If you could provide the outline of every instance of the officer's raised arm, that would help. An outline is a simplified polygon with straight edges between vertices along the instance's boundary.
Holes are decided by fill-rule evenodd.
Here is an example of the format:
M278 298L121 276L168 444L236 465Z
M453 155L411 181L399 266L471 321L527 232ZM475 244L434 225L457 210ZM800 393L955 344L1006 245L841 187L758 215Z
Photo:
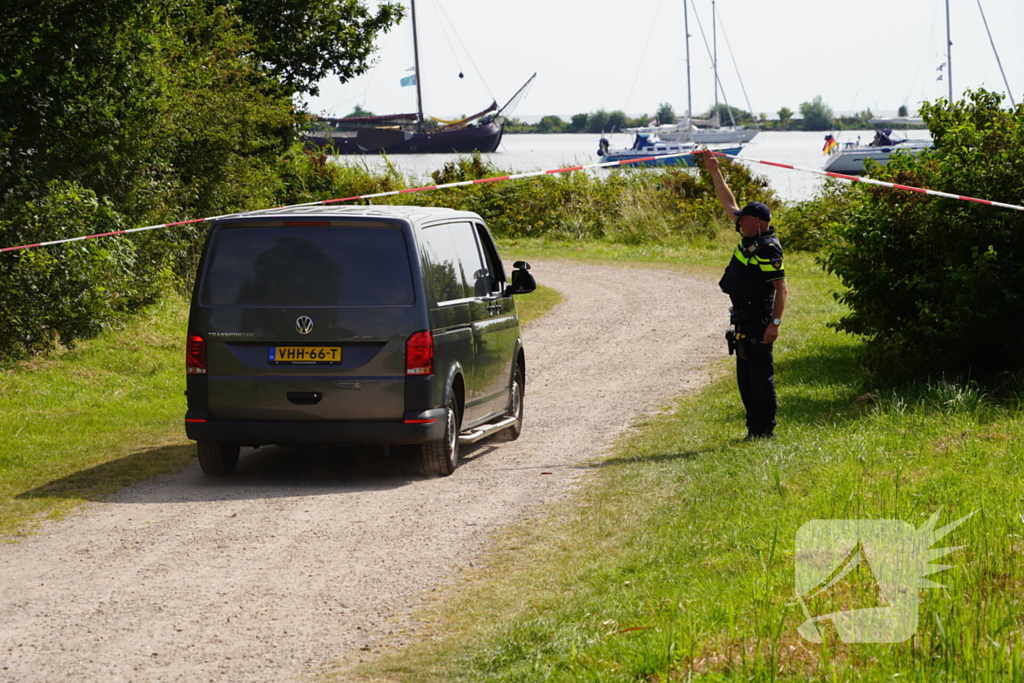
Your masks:
M735 212L739 211L738 205L732 192L725 182L720 170L718 159L714 153L710 151L705 151L704 156L705 164L712 177L717 196L724 210L727 212L730 223L736 220Z

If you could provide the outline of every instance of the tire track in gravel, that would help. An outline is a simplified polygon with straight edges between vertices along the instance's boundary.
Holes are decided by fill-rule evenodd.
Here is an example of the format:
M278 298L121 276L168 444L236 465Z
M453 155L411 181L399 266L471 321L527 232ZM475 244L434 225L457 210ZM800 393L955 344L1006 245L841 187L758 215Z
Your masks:
M509 444L487 439L467 450L465 462L451 478L426 480L409 461L394 457L384 462L379 449L244 449L236 477L207 479L195 464L182 472L133 487L102 503L91 503L26 540L0 547L0 681L262 681L310 678L335 661L355 662L381 640L406 629L423 595L472 564L497 529L530 514L573 488L582 473L639 414L652 411L672 397L702 385L711 377L708 361L725 354L720 337L727 301L713 283L671 271L558 262L537 262L532 269L539 282L561 291L567 300L524 331L527 366L526 421L522 438Z

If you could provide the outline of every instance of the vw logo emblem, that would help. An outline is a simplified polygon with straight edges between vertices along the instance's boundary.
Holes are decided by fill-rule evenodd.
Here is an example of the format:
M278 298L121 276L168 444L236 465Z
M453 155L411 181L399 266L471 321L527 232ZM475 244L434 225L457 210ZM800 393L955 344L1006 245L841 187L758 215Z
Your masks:
M312 319L308 316L300 316L296 321L296 328L299 333L304 335L308 334L312 331L314 324Z

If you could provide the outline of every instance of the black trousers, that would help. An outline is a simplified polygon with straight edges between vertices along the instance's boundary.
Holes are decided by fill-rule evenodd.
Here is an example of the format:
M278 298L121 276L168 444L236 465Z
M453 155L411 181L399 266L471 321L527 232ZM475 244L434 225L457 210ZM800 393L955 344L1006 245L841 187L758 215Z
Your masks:
M746 336L739 341L737 351L737 379L740 395L746 411L746 421L748 432L753 437L771 436L776 425L777 400L774 375L773 344L761 343L767 326L759 323L746 323L739 326L739 332Z

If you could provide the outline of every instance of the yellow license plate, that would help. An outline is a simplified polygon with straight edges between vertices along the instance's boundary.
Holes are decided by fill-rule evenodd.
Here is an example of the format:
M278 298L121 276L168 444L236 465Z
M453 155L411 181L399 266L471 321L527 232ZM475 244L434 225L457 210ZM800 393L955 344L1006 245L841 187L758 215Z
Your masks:
M328 346L278 346L269 348L269 363L274 364L339 364L342 359L342 347Z

